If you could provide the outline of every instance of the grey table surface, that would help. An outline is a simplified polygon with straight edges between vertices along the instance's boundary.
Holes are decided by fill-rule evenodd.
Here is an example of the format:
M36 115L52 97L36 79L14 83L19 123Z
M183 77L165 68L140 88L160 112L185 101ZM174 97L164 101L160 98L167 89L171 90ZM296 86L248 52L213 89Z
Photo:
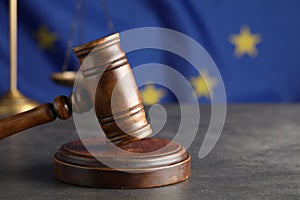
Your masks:
M148 189L99 189L74 186L56 180L53 175L53 166L52 159L54 154L59 148L64 143L78 138L72 119L65 121L57 121L28 130L0 141L0 199L110 199L173 199L291 199L300 199L300 105L295 104L281 105L229 105L224 129L218 142L211 153L203 159L198 158L198 152L209 123L210 111L208 106L201 107L201 119L198 134L192 145L188 150L192 157L192 175L187 181L177 184L163 187ZM169 104L166 108L168 115L168 119L162 132L157 137L173 138L172 133L176 132L180 119L180 113L177 106ZM193 112L193 106L187 106ZM185 134L189 134L188 127Z

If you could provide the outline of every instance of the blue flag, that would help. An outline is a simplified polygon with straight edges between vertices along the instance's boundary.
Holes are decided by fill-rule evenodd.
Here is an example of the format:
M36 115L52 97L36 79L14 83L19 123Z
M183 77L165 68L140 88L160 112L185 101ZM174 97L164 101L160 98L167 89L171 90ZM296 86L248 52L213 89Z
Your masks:
M228 102L291 102L300 100L300 58L299 54L300 50L300 1L294 0L274 0L270 1L252 0L233 0L229 1L209 0L132 0L128 1L118 0L110 0L106 2L108 12L114 25L114 31L119 32L142 27L161 27L176 30L190 37L204 47L216 64L221 75L222 81L206 70L199 74L188 61L172 53L155 49L147 49L129 53L128 58L132 68L147 63L160 63L172 67L182 74L190 83L200 102L210 102L211 95L223 80ZM55 96L63 94L67 95L71 92L71 88L58 85L50 79L51 74L62 71L64 60L66 63L68 44L74 46L102 37L111 33L106 22L105 10L101 1L73 0L64 1L56 0L46 1L34 0L18 1L18 87L22 93L40 102L52 101ZM9 87L9 0L1 0L0 5L0 95L4 94ZM140 90L145 104L176 102L176 97L170 89L161 85L153 83L142 86ZM72 52L67 62L67 70L78 70L79 62ZM168 74L156 72L163 79L180 88L176 80L169 80ZM136 78L151 82L146 73Z

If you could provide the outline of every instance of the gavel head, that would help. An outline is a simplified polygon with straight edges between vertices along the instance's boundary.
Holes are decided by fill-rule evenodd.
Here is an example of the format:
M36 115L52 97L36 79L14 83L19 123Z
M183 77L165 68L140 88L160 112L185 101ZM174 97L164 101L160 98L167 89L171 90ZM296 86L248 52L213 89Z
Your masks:
M124 51L121 48L119 34L115 33L106 37L95 40L76 47L73 50L81 62L81 70L83 75L85 84L87 88L90 97L95 107L95 111L99 122L107 138L116 145L120 146L127 143L144 138L151 134L152 130L146 119L145 113L140 94L137 87L134 77Z

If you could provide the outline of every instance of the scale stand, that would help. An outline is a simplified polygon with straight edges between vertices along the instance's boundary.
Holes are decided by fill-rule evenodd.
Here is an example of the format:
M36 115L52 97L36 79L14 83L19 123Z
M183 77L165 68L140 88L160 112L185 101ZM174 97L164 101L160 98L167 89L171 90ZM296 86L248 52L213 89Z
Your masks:
M61 72L56 72L51 75L51 79L59 85L72 87L76 78L77 74L77 72L68 70L70 62L70 59L72 51L72 47L74 40L75 33L78 23L78 19L80 19L78 41L81 42L83 37L84 26L85 20L85 13L81 14L81 17L79 14L81 10L81 12L85 11L86 4L86 0L77 0L74 10L74 15L71 26L69 39L67 43L67 47L66 49L64 61L62 67ZM116 32L114 30L114 25L109 13L106 0L101 0L101 4L105 18L107 27L110 33Z
M17 88L17 0L10 0L10 89L5 95L0 98L0 114L3 115L10 115L26 111L35 107L39 105L38 103L24 96Z

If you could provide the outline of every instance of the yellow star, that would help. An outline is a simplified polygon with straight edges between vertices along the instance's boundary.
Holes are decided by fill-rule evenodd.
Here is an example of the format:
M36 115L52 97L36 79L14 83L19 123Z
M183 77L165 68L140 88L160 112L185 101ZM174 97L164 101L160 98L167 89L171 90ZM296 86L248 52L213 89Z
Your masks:
M150 105L154 104L159 103L161 99L164 95L164 91L161 89L156 89L154 85L152 84L148 85L147 85L140 91L143 101L143 103L146 105Z
M210 92L208 91L213 91L213 89L218 83L217 79L209 76L207 72L206 71L202 71L201 73L202 74L197 77L193 78L191 78L191 83L195 89L196 95L197 93L198 98L203 97L207 98L208 100L210 97Z
M38 42L38 44L39 48L43 50L46 49L52 50L54 48L54 44L58 39L57 35L54 33L50 32L48 28L45 26L43 26L39 28L35 35L36 35Z
M236 35L232 35L230 38L231 43L235 45L235 52L234 52L236 56L240 57L246 54L247 54L250 56L255 56L257 53L256 45L261 42L261 36L258 34L252 34L250 31L249 27L245 26L243 26L240 31L240 33Z

